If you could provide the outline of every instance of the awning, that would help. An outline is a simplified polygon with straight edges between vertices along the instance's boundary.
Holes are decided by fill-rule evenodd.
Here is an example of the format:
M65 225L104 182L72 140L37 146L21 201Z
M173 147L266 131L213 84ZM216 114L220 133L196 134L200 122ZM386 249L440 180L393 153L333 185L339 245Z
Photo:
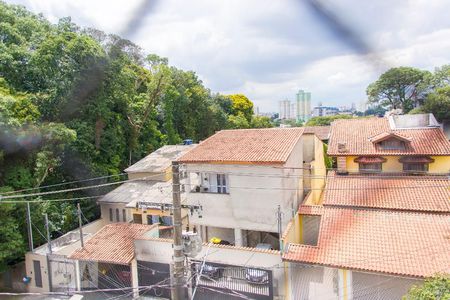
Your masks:
M435 162L433 161L435 160L428 156L404 156L399 159L399 162L404 163L430 163Z
M377 156L373 157L365 156L359 156L361 157L357 157L354 161L360 163L367 163L365 164L372 163L382 163L386 162L386 159L383 157Z

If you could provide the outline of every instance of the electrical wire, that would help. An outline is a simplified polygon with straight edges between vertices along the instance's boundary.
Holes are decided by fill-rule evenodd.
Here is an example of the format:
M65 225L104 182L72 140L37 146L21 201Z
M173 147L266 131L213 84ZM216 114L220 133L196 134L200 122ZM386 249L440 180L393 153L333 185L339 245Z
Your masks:
M109 186L129 182L141 181L160 176L160 174L153 174L155 175L151 175L139 178L119 181L101 184L72 188L68 189L51 191L45 192L27 194L23 194L7 196L0 196L0 200L5 199L11 199L20 198L33 197L45 195L46 195L69 192L82 190L95 188Z
M40 189L44 189L52 187L61 186L76 183L92 181L96 180L109 178L113 177L120 176L128 175L128 173L120 173L120 174L97 177L72 181L68 182L64 182L50 185L42 186L31 188L29 188L18 190L9 191L1 193L2 196L5 195L17 193L34 190Z

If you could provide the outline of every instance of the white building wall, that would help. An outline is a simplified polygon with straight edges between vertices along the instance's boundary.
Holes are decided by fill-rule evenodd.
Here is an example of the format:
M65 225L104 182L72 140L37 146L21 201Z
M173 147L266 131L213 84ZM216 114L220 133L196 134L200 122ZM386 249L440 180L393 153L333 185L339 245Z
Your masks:
M277 209L279 204L283 215L282 222L284 228L292 217L302 199L303 186L302 181L302 164L303 160L302 141L300 140L294 148L285 165L264 166L260 165L199 164L187 164L188 173L202 172L209 173L222 173L227 174L229 189L229 194L203 193L197 193L193 192L187 193L187 203L191 205L199 205L203 207L202 217L195 213L190 218L191 224L228 228L235 228L258 231L277 232Z
M370 273L356 272L348 270L300 264L298 263L289 263L290 285L291 294L289 299L302 300L308 299L313 300L319 299L340 300L401 300L403 297L413 285L420 285L423 281L414 279Z

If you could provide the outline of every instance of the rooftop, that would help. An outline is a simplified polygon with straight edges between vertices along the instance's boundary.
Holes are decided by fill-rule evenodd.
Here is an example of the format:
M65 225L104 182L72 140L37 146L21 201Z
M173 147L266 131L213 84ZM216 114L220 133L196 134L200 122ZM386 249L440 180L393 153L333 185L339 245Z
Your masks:
M120 197L123 199L128 199L127 207L136 207L137 202L145 203L149 203L172 204L172 180L164 182L159 182L152 184L145 184L145 182L141 182L133 187L132 189L124 190L115 196ZM185 198L185 193L181 193L181 198L183 202Z
M329 138L331 127L332 126L306 126L308 127L304 127L304 132L305 134L312 133L316 134L317 137L321 140L328 140Z
M287 251L283 255L283 259L288 261L323 265L333 267L372 272L380 272L395 275L418 277L428 277L440 272L450 272L450 235L450 216L446 214L432 214L369 210L361 210L326 207L323 212L320 225L320 232L317 246L294 244L289 244Z
M390 119L386 117L382 118L375 118L347 119L337 120L332 123L329 143L328 154L337 156L342 155L450 155L450 143L445 136L441 129L437 127L414 127L398 129L397 127L391 125ZM377 142L380 138L387 137L395 137L395 136L407 141L405 144L405 150L387 150L377 147Z
M230 163L265 164L282 164L286 162L303 133L305 128L278 128L256 129L223 130L218 132L201 143L195 148L188 152L177 160L184 163Z
M140 237L144 234L152 229L157 227L157 225L129 224L131 223L114 223L105 226L100 230L90 239L84 244L84 248L80 248L74 251L68 258L79 260L94 261L116 264L129 265L134 257L134 240Z
M109 203L128 203L134 199L138 199L145 196L147 192L153 191L153 186L159 182L153 181L136 180L134 181L126 182L122 184L116 188L99 199L98 202Z
M349 206L363 208L378 208L400 210L437 212L450 212L450 179L446 176L418 176L394 175L368 174L360 175L356 174L342 175L337 175L331 171L327 178L327 183L324 191L323 202L323 206Z
M158 149L145 157L126 169L125 168L125 172L130 173L153 172L164 172L167 168L171 167L171 163L178 158L197 146L197 144L193 144L191 145L166 145Z

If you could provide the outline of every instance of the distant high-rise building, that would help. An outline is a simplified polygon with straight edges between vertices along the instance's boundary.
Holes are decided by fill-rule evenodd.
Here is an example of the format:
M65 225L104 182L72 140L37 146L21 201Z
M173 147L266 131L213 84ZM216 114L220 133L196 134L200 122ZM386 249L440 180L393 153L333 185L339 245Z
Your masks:
M298 90L300 91L296 94L296 116L295 116L297 120L308 121L311 117L311 94L310 92L306 92L302 90Z
M290 101L286 99L287 100L283 100L279 101L279 119L290 119L291 117L291 105Z

